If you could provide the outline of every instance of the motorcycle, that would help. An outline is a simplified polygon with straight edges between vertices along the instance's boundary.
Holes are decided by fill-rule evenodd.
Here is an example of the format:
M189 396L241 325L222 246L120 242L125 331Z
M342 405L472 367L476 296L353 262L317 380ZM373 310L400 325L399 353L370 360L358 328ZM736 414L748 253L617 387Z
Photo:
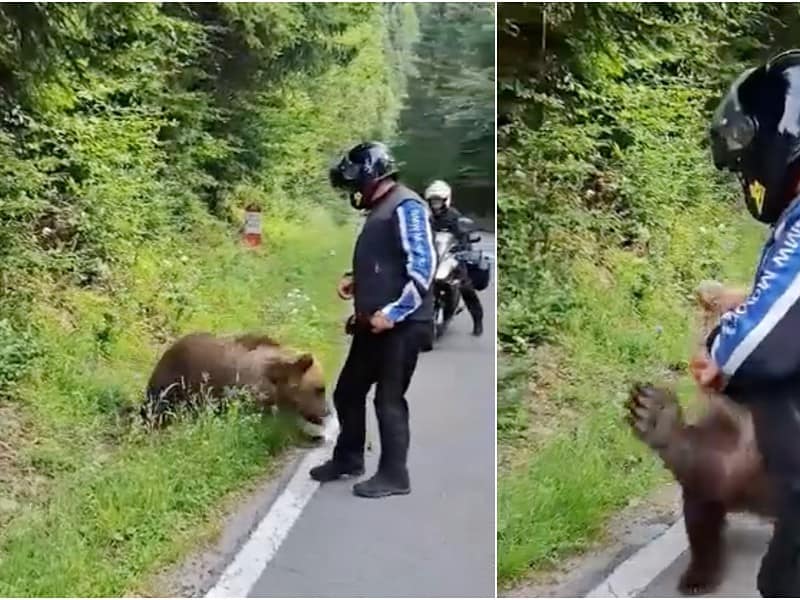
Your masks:
M456 236L449 232L439 231L434 234L434 242L438 261L433 283L434 303L434 313L432 337L434 341L442 337L453 318L465 309L460 289L460 278L462 272L459 268L461 262L465 260L472 252L459 244ZM473 230L469 235L469 243L476 243L481 240L481 236ZM462 218L462 226L468 229L475 225L470 219Z

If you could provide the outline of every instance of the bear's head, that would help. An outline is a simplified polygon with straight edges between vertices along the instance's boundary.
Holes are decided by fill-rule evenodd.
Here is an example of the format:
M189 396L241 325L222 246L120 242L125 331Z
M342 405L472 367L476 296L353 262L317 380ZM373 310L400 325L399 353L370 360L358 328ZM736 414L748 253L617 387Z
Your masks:
M297 412L306 420L315 425L322 425L325 418L331 413L326 398L326 389L323 371L319 361L310 353L294 354L287 352L282 352L267 361L266 370L266 376L274 386L278 406L289 408Z

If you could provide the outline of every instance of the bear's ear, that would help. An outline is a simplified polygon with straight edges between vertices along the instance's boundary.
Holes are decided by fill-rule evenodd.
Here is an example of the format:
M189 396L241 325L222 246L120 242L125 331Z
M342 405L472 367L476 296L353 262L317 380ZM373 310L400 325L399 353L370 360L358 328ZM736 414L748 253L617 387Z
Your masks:
M312 355L308 353L306 353L297 357L293 360L291 364L294 369L301 374L303 374L310 369L314 362L314 359Z

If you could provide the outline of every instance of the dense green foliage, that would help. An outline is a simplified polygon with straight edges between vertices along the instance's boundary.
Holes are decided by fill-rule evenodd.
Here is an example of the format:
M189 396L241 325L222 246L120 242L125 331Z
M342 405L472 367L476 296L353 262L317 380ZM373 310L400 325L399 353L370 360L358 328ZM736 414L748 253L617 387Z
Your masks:
M413 8L333 4L120 4L10 5L2 8L3 72L2 187L3 267L45 265L48 272L73 274L77 280L91 285L134 255L131 248L177 231L187 231L210 214L228 220L247 194L244 185L257 186L269 199L264 208L279 214L307 209L328 195L323 165L352 138L392 136L406 76L393 65L410 61L408 38L400 42L388 34L389 26L408 29L406 21L414 23Z
M584 547L609 513L662 476L654 461L629 435L622 420L621 405L627 386L634 380L680 380L693 344L690 292L702 278L749 281L766 231L744 214L736 182L712 169L705 131L716 101L740 68L788 46L800 26L796 4L563 3L502 5L499 15L499 76L500 96L498 244L503 283L499 293L499 333L503 351L499 424L504 468L499 485L499 571L506 583L533 567L543 567L563 553Z
M399 158L405 162L405 174L410 183L421 189L435 179L445 179L453 186L455 202L465 212L494 221L495 121L494 81L495 43L495 10L493 5L484 3L440 3L419 5L421 37L416 50L415 75L409 90L408 104L401 116L402 144L398 149Z
M193 330L228 331L259 329L322 357L330 379L338 366L344 306L335 299L334 282L349 261L354 225L326 182L328 162L347 145L368 137L395 139L419 29L413 4L166 4L35 3L0 5L0 498L0 595L119 595L140 585L147 575L187 549L222 497L265 469L293 439L292 431L273 418L237 417L186 422L158 436L130 426L120 415L137 405L159 349L180 334ZM246 251L237 241L243 208L253 203L264 212L264 246Z
M569 282L573 261L592 256L597 246L632 250L658 240L651 237L667 230L674 210L702 206L704 198L735 199L735 187L725 187L709 161L705 131L711 108L742 63L757 60L792 41L786 34L800 18L794 5L638 4L545 4L502 7L499 62L500 111L514 122L501 129L499 217L504 225L499 243L505 283L501 291L501 337L506 349L521 348L544 340L559 328L574 301ZM673 282L693 286L698 271L685 264ZM648 261L654 265L663 256L649 246ZM704 275L715 276L713 265L702 265ZM716 204L720 213L732 210L732 205Z

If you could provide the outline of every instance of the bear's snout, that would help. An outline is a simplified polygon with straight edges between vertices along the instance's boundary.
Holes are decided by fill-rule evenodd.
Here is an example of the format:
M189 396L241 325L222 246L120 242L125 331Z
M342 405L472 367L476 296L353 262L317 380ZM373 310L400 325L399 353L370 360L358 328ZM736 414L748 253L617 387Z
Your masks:
M308 422L314 425L320 426L324 424L324 417L317 416L315 415L304 415L304 419Z

